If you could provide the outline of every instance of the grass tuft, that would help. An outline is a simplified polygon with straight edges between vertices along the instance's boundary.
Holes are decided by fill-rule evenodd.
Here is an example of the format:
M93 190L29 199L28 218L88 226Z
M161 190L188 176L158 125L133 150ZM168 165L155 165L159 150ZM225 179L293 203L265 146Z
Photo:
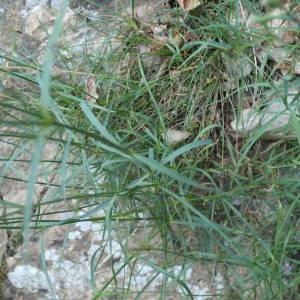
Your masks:
M259 50L278 38L264 16L265 7L255 1L223 1L204 1L195 14L184 14L178 7L166 8L145 21L134 13L138 3L131 1L131 15L125 16L110 14L107 19L90 21L89 27L99 32L105 22L114 23L114 29L93 52L83 52L79 63L63 57L64 49L59 34L62 30L63 10L57 21L45 52L45 63L41 64L37 58L22 56L18 47L10 53L1 50L0 79L12 82L12 87L1 87L1 115L0 147L13 149L9 154L1 154L0 184L7 182L20 182L27 185L27 197L25 203L16 203L5 197L1 204L5 211L0 219L0 228L4 230L23 230L25 250L32 231L47 232L51 227L88 221L103 225L102 245L93 255L90 266L91 280L95 291L93 299L120 298L137 299L146 295L164 298L173 293L177 297L200 299L191 288L190 280L184 277L188 269L202 267L222 273L228 284L208 295L220 299L296 299L299 289L299 157L300 153L299 90L291 103L287 103L290 89L300 89L295 75L282 76L280 67L285 60L274 63L269 57L261 58L258 54ZM259 101L259 110L263 109L274 97L282 99L291 115L290 129L296 132L296 139L262 140L268 126L262 126L244 138L238 138L232 134L230 123L234 117L240 117L243 109ZM191 136L187 140L174 145L168 142L166 135L169 128L190 132ZM85 82L90 74L94 75L98 96L94 103L87 101ZM154 276L146 283L136 288L136 278L141 271L140 264L150 268ZM100 286L96 274L105 263L109 263L111 273L105 284ZM166 42L159 41L153 32L153 26L158 26L160 21L166 24ZM286 43L282 46L291 58L299 54L299 45ZM255 16L263 26L251 27L245 19L247 12ZM116 239L120 242L121 259L116 264L112 246ZM73 216L62 220L57 219L57 214L70 212ZM293 14L285 13L282 19L295 20ZM181 273L175 274L172 267L181 265ZM105 257L105 244L110 248L110 255ZM158 281L160 287L153 291L154 283ZM17 167L21 162L28 172ZM43 268L48 269L42 254ZM41 252L45 252L45 245L41 243Z

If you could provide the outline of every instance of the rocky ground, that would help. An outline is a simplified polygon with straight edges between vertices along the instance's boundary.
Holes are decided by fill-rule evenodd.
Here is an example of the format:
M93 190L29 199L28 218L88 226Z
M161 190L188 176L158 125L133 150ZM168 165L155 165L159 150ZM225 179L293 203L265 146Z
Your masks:
M1 272L2 290L1 299L79 299L91 299L96 288L101 288L111 276L111 263L116 268L121 265L124 258L120 250L122 246L122 237L106 237L107 245L103 239L103 224L85 221L72 225L62 225L43 232L36 232L32 234L28 247L24 248L22 244L22 239L19 230L0 230L2 268ZM45 1L25 0L9 0L0 2L0 49L13 55L15 49L27 56L32 55L42 62L47 41L48 34L51 30L61 4L60 0ZM75 13L84 12L91 19L126 8L126 5L109 1L100 1L103 6L95 10L84 1L71 1L65 20L66 32L62 39L70 45L71 52L65 54L75 57L83 51L94 51L94 49L85 49L81 48L88 42L99 45L110 27L103 28L103 34L99 36L99 30L96 35ZM207 299L206 295L222 289L224 284L223 276L218 268L211 269L204 265L196 265L183 268L177 264L169 272L187 281L192 292L198 296L194 299ZM28 163L14 163L14 169L7 169L2 165L2 173L7 177L1 181L0 191L4 200L21 204L25 203L27 188L26 184L9 179L17 174L26 177L29 171ZM129 279L133 290L140 290L150 281L150 292L142 297L146 299L158 299L154 291L159 291L163 278L159 276L153 280L154 271L151 267L138 263L135 267L135 277L131 278L127 269L118 276L119 285L128 284ZM1 158L11 157L18 139L10 138L1 141L0 148ZM163 1L144 1L147 3L139 3L138 12L145 15L158 9ZM16 79L9 79L5 78L1 84L2 91L15 88L22 83ZM90 270L91 263L102 252L99 265L92 281ZM132 248L137 246L137 240L141 239L148 233L141 231L132 233ZM53 159L54 144L47 144L43 155L45 159ZM48 188L37 186L35 197L36 201L43 197L49 192ZM185 296L180 296L181 290L174 284L174 294L167 299L185 299ZM57 220L64 220L73 216L63 212L51 217ZM31 145L23 145L27 149L20 159L30 159ZM24 261L24 253L28 250L28 259ZM104 216L106 212L101 210L97 216ZM100 299L119 299L107 296ZM7 213L2 208L2 214Z
M84 221L75 224L57 226L43 232L33 232L28 247L24 248L18 231L0 230L2 266L0 280L2 280L2 299L91 299L96 290L104 286L112 274L111 267L120 268L125 258L121 250L123 246L122 236L115 235L112 229L112 235L103 237L103 222ZM42 63L44 57L48 35L51 31L61 4L60 0L5 0L0 2L0 49L13 56L16 49L26 57L33 56ZM109 24L95 30L87 23L96 18L109 18L109 15L128 10L129 1L125 2L104 0L97 9L85 1L72 0L65 16L63 40L66 50L64 54L66 58L75 60L79 70L86 72L84 62L80 60L82 53L97 52L110 30ZM175 276L186 281L196 300L215 299L206 295L216 294L229 284L225 271L216 265L195 264L182 267L179 263L168 271ZM163 278L159 276L152 278L156 271L147 265L137 263L133 272L127 269L116 277L120 287L128 286L130 280L131 290L139 291L150 282L149 291L143 298L148 299L160 299L155 292L160 290ZM29 171L28 164L23 162L14 163L14 169L9 169L2 163L2 173L7 177L0 182L0 192L4 200L21 204L25 203L27 187L24 183L8 179L20 175L26 177ZM245 108L242 119L232 121L231 125L238 135L248 134L259 124L266 124L274 114L280 110L285 111L286 107L275 102L266 108L262 118L251 108ZM270 55L275 62L282 61L280 72L289 72L294 75L299 75L299 62L295 62L278 43L264 48L259 55ZM145 18L161 8L167 1L139 1L136 13ZM11 157L19 140L12 138L0 141L0 153L2 158ZM0 89L1 95L7 90L12 90L22 83L16 79L1 78ZM149 232L142 229L131 233L131 247L136 249ZM248 69L247 62L241 62L244 68L235 67L234 60L228 62L237 76L246 76L253 69ZM166 299L186 299L181 290L176 283L171 283L173 292ZM271 129L284 127L290 120L289 111L274 123ZM52 160L55 145L50 143L45 146L44 159ZM37 185L35 197L37 201L49 193L49 189ZM63 212L65 207L61 207L61 212L50 218L63 221L74 216L72 214ZM30 159L31 144L23 145L26 150L19 158ZM96 261L99 256L99 263L93 279L90 272L91 263ZM297 38L290 34L281 37L287 42L295 43ZM147 63L157 71L161 61L151 61ZM105 209L101 209L96 216L102 219L106 214ZM29 249L29 259L24 260L25 249ZM289 91L291 101L298 90ZM0 63L8 67L7 62L0 57ZM119 299L108 295L100 299ZM141 46L140 52L149 51L145 46ZM249 26L257 26L252 21L249 16ZM159 258L151 257L152 253L146 253L150 258L159 261ZM44 175L44 180L51 182L52 179ZM289 132L289 137L295 137L294 132ZM232 83L227 81L229 91ZM85 15L85 20L80 15L81 13ZM279 137L272 135L272 139ZM2 209L2 214L7 213ZM81 211L79 216L85 213ZM135 276L131 277L132 272Z

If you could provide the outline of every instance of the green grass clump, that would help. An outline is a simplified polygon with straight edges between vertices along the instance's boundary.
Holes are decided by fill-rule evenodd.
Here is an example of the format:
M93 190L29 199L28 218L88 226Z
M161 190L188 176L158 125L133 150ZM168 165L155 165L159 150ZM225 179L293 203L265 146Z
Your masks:
M228 286L216 292L215 299L296 299L299 287L299 174L299 113L291 108L293 121L292 126L298 138L292 140L265 141L260 139L266 128L260 128L247 137L237 139L231 134L230 121L254 100L269 101L270 92L284 100L290 88L298 88L298 81L291 75L284 76L281 84L274 86L274 79L278 74L278 66L269 60L259 61L256 54L258 48L276 37L268 27L251 28L244 22L240 1L206 1L195 14L184 14L177 6L165 9L148 21L118 16L114 19L115 30L95 52L81 54L82 62L78 70L67 71L69 62L60 55L59 43L53 53L62 25L60 17L50 38L44 65L33 58L21 57L16 48L14 53L3 52L0 58L14 69L1 67L2 77L16 82L16 88L1 90L1 145L8 144L14 149L9 157L2 156L1 180L7 179L24 182L27 186L26 204L14 204L7 198L3 203L9 210L1 220L1 229L23 229L24 243L28 242L30 231L87 220L103 223L109 235L120 236L123 244L124 263L115 267L112 261L112 278L102 288L94 281L97 290L94 298L111 297L135 299L151 290L151 281L138 291L131 289L130 281L118 282L119 275L131 268L130 278L134 278L136 265L140 262L151 267L159 277L163 274L160 294L162 298L180 287L184 297L193 297L188 283L171 273L170 267L181 263L183 268L202 264L208 268L220 268L228 281ZM191 132L191 136L185 141L175 145L169 144L165 136L170 128ZM85 79L93 73L99 96L94 103L86 102ZM164 21L168 40L164 43L157 41L150 29ZM253 1L244 1L243 8L258 17L263 16L263 9ZM73 218L57 221L54 217L61 209L75 213ZM92 273L100 267L103 256L95 255L91 267ZM29 174L23 174L13 166L20 161L28 166ZM299 45L286 44L285 48L292 56L299 53ZM130 247L136 233L143 231L144 237ZM44 150L50 145L55 149L50 158L44 156ZM37 184L45 188L35 200L34 195ZM97 29L105 19L90 23ZM105 217L95 216L103 208L106 213ZM152 50L145 53L139 50L141 45ZM58 64L61 70L54 75L52 71ZM293 272L286 272L287 265L292 265ZM250 65L251 71L247 74L245 65ZM79 217L77 213L84 210L84 214ZM294 102L300 101L295 95Z

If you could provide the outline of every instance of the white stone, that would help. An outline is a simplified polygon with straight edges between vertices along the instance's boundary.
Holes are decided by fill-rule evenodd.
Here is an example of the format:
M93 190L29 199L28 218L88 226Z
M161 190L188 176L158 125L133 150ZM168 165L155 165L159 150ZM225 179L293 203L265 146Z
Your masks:
M79 231L70 231L68 235L68 238L71 240L80 239L81 237L81 232Z
M216 284L216 288L217 290L221 290L224 289L224 280L223 276L219 273L217 273L217 274L214 278L214 283Z
M273 47L266 50L269 56L272 57L273 60L277 62L287 60L289 58L290 54L290 53L286 48L280 47L274 48L276 47Z
M68 260L61 261L57 262L53 269L48 271L50 277L55 284L56 288L61 288L61 284L63 284L64 288L73 288L84 289L89 286L89 274L88 270L89 270L88 262L86 261L78 263L74 263Z
M267 138L279 138L284 132L286 135L286 128L290 123L291 117L291 113L286 107L282 100L278 99L274 100L268 105L261 110L248 108L243 110L240 118L235 120L231 122L231 126L234 131L237 135L244 136L251 134L254 130L259 128L264 127L264 131L263 135ZM295 132L288 132L288 135L285 137L291 137L295 136ZM292 100L293 96L290 96L288 100Z
M34 267L30 265L18 265L14 270L14 271L8 273L8 278L12 284L14 286L17 288L21 288L26 290L31 293L36 293L39 289L43 289L47 290L49 289L48 282L47 282L45 274L41 271Z
M300 74L300 61L298 60L295 65L294 68L294 73L296 74Z
M152 71L157 72L162 63L161 58L157 55L153 55L151 48L145 45L139 45L138 48L141 58L142 63L144 67L151 70Z
M168 143L172 144L176 144L185 140L189 137L190 137L191 134L185 131L181 131L172 129L168 129L166 133L166 139Z
M29 10L35 9L38 6L42 5L46 6L48 1L49 0L26 0L25 3L26 3L25 8ZM62 4L65 0L51 0L51 7L57 9L59 9L60 8Z
M45 252L45 257L46 261L58 261L59 259L59 255L58 255L56 250L54 249L47 249Z
M246 58L242 57L238 58L232 58L227 62L227 66L230 71L234 73L234 75L242 78L243 77L247 76L251 73L254 68L254 64Z
M99 250L100 246L96 244L95 244L91 245L91 246L88 251L88 257L91 258L92 258L92 257L95 253L95 252Z
M31 12L28 16L24 23L25 29L25 33L30 36L40 41L44 41L48 36L51 32L52 28L55 18L50 8L49 8L45 6L39 6Z
M137 289L141 289L145 287L149 282L153 276L154 275L154 271L153 268L145 264L140 264L140 263L136 265L136 270L133 284ZM155 287L161 285L162 281L162 274L158 274L158 276L156 276L154 280L151 281L150 286L151 287Z
M193 295L193 299L198 300L203 300L212 299L210 290L208 287L204 287L193 284L187 284L190 290ZM179 293L182 293L184 289L179 286L176 287L176 288Z
M112 255L116 260L116 258L120 258L123 257L123 251L121 245L117 242L113 240L111 241L111 245L108 246L108 250L107 250L109 253L111 249L111 253Z
M83 232L86 232L92 229L92 222L88 221L84 221L82 222L78 222L74 225L77 227Z
M178 3L183 11L188 12L194 9L200 5L201 4L200 0L177 0Z

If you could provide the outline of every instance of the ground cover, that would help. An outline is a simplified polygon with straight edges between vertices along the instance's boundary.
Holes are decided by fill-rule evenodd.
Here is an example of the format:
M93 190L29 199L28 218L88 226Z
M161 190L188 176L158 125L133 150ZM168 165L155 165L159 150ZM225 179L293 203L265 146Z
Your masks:
M41 6L23 13L24 22L5 29L6 44L1 43L1 200L2 210L1 225L4 243L2 247L3 295L25 296L64 299L135 299L148 297L154 299L296 299L299 292L299 140L299 4L295 2L231 1L136 1L108 3L87 1L64 3L60 9ZM27 289L16 278L30 272L41 279ZM85 277L76 276L85 272L90 274Z

